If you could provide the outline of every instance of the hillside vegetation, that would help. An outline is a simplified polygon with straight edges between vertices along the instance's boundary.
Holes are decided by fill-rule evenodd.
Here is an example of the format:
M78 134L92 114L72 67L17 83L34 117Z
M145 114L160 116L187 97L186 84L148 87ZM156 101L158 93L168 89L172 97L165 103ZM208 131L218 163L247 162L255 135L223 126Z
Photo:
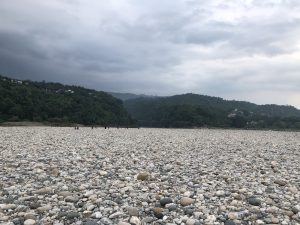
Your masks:
M290 106L268 105L257 105L252 103L240 101L228 101L221 98L192 94L186 94L168 97L150 98L137 98L124 101L125 108L126 108L133 118L137 120L140 126L155 127L200 127L204 126L215 127L255 128L259 129L263 128L282 129L300 129L300 111L294 107Z
M290 106L268 105L257 105L252 103L241 101L228 101L221 98L194 94L186 94L167 97L157 97L131 94L113 93L117 98L104 92L92 90L76 86L72 86L55 83L23 81L0 76L0 122L19 122L23 121L48 123L55 124L78 124L89 125L130 126L135 125L149 127L184 128L201 127L238 128L271 129L300 129L300 111L294 107Z
M0 76L0 122L13 121L29 121L46 122L62 124L74 123L88 125L106 125L121 126L133 124L130 117L124 108L122 101L104 92L87 89L81 87L64 85L57 83L36 82L28 81L22 81Z

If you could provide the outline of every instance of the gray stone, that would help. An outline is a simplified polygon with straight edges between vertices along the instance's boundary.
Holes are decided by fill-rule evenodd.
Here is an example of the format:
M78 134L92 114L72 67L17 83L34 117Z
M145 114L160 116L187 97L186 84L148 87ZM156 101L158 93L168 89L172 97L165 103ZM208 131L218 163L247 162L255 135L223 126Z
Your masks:
M231 220L226 220L228 221L225 221L224 225L236 225L236 223L235 222Z
M72 219L80 217L80 216L78 212L68 212L66 216L68 219Z
M169 211L176 211L178 207L176 204L167 204L166 206Z
M39 189L34 192L36 194L41 195L52 194L53 193L53 189L49 187L45 187L40 189Z
M96 221L96 220L89 219L89 220L84 221L83 224L84 225L99 225Z
M248 198L248 203L255 206L260 206L261 204L261 200L255 197L252 197Z
M275 180L274 183L279 185L280 186L286 186L287 184L288 183L284 180Z
M300 212L300 210L296 207L292 207L291 210L294 214L296 214Z
M166 204L169 204L173 202L174 201L170 198L164 198L160 199L160 205L164 207L165 207Z
M138 208L134 207L128 207L127 210L129 215L132 216L137 216L138 217L139 216L139 212Z
M79 201L79 198L75 196L67 196L65 199L66 202L70 202L75 203Z

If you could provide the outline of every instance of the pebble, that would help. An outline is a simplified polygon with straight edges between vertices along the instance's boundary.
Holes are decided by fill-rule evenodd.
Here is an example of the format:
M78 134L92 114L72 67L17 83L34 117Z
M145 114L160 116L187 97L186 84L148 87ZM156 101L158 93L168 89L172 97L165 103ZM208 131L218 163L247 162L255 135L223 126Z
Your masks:
M25 219L24 225L32 225L36 224L36 221L32 219L27 219L26 221Z
M100 225L94 220L88 219L88 220L83 222L83 225Z
M295 206L291 208L291 211L295 214L299 213L300 211L300 206Z
M122 212L116 212L112 214L109 216L109 219L113 219L121 217L124 215Z
M160 204L162 207L166 207L164 206L171 203L173 203L173 200L170 198L164 198L160 199Z
M230 220L226 220L224 224L225 225L237 225L234 221Z
M259 206L261 205L261 200L255 197L250 197L248 200L248 202L250 205Z
M275 180L274 183L279 185L280 186L286 186L287 184L288 183L284 180Z
M216 192L216 196L221 197L225 196L225 191L220 190Z
M52 207L49 205L44 205L46 206L39 207L35 210L37 210L37 212L42 213L46 212L50 210L51 210Z
M149 174L145 172L142 172L138 174L137 179L140 180L144 181L149 179Z
M58 195L59 196L65 197L72 196L72 193L68 191L61 191L63 192L59 192Z
M178 207L176 204L172 203L165 205L165 207L170 211L176 211Z
M164 215L163 214L163 209L161 208L155 208L154 207L153 212L156 218L161 219L162 219Z
M215 220L216 222L216 217L213 215L208 215L206 220L204 221L208 224L214 224Z
M187 197L182 197L180 200L180 204L183 206L187 206L193 204L195 200L191 198Z
M106 171L101 170L100 172L99 170L99 174L102 176L105 176L109 173Z
M24 219L27 220L32 219L30 220L35 220L36 218L35 214L31 213L27 213L24 215Z
M186 222L186 225L195 225L196 221L197 220L192 219L188 219Z
M14 204L0 204L0 209L5 210L6 210L13 209L11 210L16 209L17 206Z
M75 203L79 201L79 198L74 196L67 196L65 199L66 202L70 202Z
M127 209L128 213L130 216L134 216L138 217L139 216L139 212L138 208L134 207L128 207Z
M139 218L135 216L132 216L130 219L130 223L133 225L141 225L141 222Z
M117 224L118 225L132 225L130 223L124 222L122 221Z
M66 217L69 219L73 219L81 216L79 214L78 212L70 212L68 213L67 213Z
M36 194L41 195L52 194L53 193L53 189L49 187L45 187L40 189L39 189L34 192Z
M100 212L97 212L93 213L91 217L93 218L100 219L102 217L102 213Z
M230 212L229 214L228 212L228 217L230 220L234 220L238 219L238 213L234 212Z

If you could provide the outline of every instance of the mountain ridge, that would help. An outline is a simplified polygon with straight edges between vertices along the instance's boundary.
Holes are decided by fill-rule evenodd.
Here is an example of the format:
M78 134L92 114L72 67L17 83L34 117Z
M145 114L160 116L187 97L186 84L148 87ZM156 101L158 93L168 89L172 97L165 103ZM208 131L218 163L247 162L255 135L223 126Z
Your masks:
M126 93L114 92L106 92L109 94L123 101L124 101L132 99L141 98L153 98L157 96L154 96L142 94Z
M207 95L203 94L199 94L190 92L180 94L176 94L167 96L158 96L143 94L138 94L126 92L127 93L115 92L106 92L123 101L125 101L140 98L168 98L177 96L194 95L212 98L219 99L229 102L233 102L248 103L253 104L259 106L273 106L286 107L290 107L300 111L300 109L292 105L277 104L273 103L259 104L244 100L228 99L220 97Z
M199 127L203 126L218 127L256 128L287 128L291 129L300 127L300 110L292 106L282 106L273 104L259 105L245 101L225 100L219 97L214 97L189 93L187 94L170 96L166 97L146 98L137 98L124 101L124 106L134 119L136 119L141 126L168 127Z
M245 101L228 100L218 97L188 93L179 95L167 96L158 96L142 95L129 93L103 92L72 85L66 85L58 83L39 82L9 78L0 75L0 122L24 121L41 122L45 121L58 124L69 123L78 123L86 125L100 125L125 126L134 125L149 127L179 127L177 128L194 127L247 128L260 129L264 128L277 129L300 129L300 110L293 106L287 106L272 104L260 105Z

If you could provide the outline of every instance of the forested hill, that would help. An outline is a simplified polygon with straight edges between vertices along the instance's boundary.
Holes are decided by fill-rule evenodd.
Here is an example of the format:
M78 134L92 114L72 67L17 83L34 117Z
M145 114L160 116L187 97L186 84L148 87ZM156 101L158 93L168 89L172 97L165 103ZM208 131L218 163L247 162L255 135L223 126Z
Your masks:
M0 76L0 122L11 121L31 121L57 123L75 123L87 125L102 125L125 126L129 125L133 122L123 106L122 101L104 92L87 89L81 87L64 85L57 83L36 82L16 80L2 76Z
M260 128L277 129L300 129L300 111L294 107L290 106L268 105L257 105L252 103L240 101L228 101L221 98L192 94L177 95L169 97L158 97L129 94L114 93L115 96L126 100L122 101L104 92L92 90L76 86L71 86L55 83L23 81L0 76L0 122L13 121L23 121L46 122L58 124L69 124L100 125L123 126L133 125L133 119L139 126L154 127L201 127L205 126L212 127Z
M300 129L300 111L294 107L290 106L268 105L257 105L252 103L240 101L228 101L221 98L207 96L194 94L185 94L183 95L177 95L169 97L149 98L142 98L132 99L124 101L125 107L132 117L138 121L139 125L153 127L199 127L203 126L216 127L260 128L296 129Z

